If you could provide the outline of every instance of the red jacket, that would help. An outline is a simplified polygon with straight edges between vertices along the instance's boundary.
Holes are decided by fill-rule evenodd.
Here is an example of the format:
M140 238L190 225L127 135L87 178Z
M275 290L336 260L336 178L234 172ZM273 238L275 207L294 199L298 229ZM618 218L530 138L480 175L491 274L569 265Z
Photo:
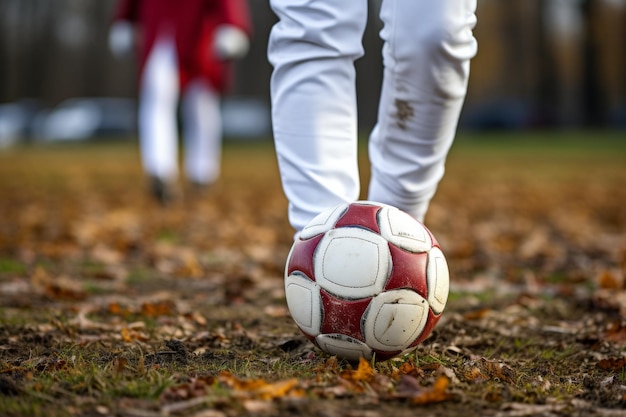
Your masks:
M120 0L114 16L114 20L127 20L139 26L139 68L142 73L147 58L159 34L170 32L174 37L177 52L180 75L181 88L185 87L188 81L197 77L203 77L221 92L228 89L232 81L232 62L221 60L212 53L214 31L219 25L226 24L237 26L250 36L252 29L246 0Z

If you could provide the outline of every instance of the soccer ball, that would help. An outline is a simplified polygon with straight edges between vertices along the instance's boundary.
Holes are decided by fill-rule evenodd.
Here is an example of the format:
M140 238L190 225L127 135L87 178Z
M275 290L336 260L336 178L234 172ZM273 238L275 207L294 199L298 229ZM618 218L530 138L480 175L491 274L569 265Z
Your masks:
M449 273L447 263L437 241L427 228L408 214L392 206L368 201L358 201L351 204L342 204L315 217L299 234L288 255L285 272L285 292L288 309L294 321L307 338L323 351L354 362L361 357L382 361L411 352L429 335L441 316L446 304L449 291Z

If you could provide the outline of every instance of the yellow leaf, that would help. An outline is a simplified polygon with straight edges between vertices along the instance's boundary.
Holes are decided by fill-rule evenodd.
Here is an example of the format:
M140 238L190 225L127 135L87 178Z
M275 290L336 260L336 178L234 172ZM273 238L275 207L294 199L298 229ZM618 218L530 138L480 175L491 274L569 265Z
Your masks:
M128 329L129 328L124 327L121 331L122 340L125 342L132 342L133 339L132 338Z
M135 340L144 341L150 340L149 339L148 335L145 334L136 330L134 330L128 327L123 327L121 331L121 336L123 341L126 342L131 342Z
M235 390L249 398L255 398L265 400L270 400L276 398L287 396L296 397L300 397L304 395L303 390L295 389L298 384L298 380L294 378L289 380L279 381L271 383L261 379L254 379L246 380L240 379L225 370L220 375L220 381Z
M297 386L299 380L295 379L291 379L270 384L266 384L265 386L259 388L256 393L261 399L268 400L275 398L278 398L286 396L291 392L293 388ZM302 396L301 392L296 396Z
M424 375L424 371L421 369L417 368L413 362L405 362L400 365L398 369L398 373L401 375L409 375L415 377L420 377Z
M431 389L427 389L419 393L411 399L412 404L417 405L422 405L429 404L446 401L452 397L452 395L446 391L449 384L449 379L443 375L438 377Z
M485 381L489 379L489 377L484 374L478 367L473 367L463 372L463 374L464 378L468 381L473 382L480 382Z
M624 284L623 280L611 271L605 270L600 273L598 277L598 281L599 287L603 289L616 290L620 290L624 288Z
M371 380L375 373L375 371L367 360L362 357L359 360L359 364L357 370L349 370L342 372L341 376L345 379L356 382L362 381L366 382Z
M171 315L173 314L174 307L172 303L166 300L165 301L151 302L146 302L141 305L141 313L146 316L151 317L155 317Z

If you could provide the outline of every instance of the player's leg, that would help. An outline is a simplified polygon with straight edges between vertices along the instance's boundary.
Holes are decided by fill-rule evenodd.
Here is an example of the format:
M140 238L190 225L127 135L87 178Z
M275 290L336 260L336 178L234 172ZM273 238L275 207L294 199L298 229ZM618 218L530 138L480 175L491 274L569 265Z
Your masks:
M177 107L179 95L179 77L177 67L177 61L174 43L170 38L162 38L156 42L146 62L141 79L139 97L139 129L140 145L142 161L145 172L152 178L158 189L158 181L165 183L173 182L178 175ZM159 190L155 189L157 195Z
M279 18L279 22L272 28L268 50L269 59L274 67L271 84L273 132L283 187L289 202L289 219L293 227L298 231L323 210L343 202L351 202L359 197L359 182L357 160L357 120L354 61L363 54L362 37L367 18L367 0L338 1L334 0L271 0L272 8Z
M220 168L222 144L222 128L220 108L220 94L203 80L197 79L190 82L185 91L181 105L181 115L183 124L185 145L185 171L188 179L195 184L201 186L208 185L216 181L220 172Z
M476 54L477 44L471 32L476 22L476 0L383 0L381 14L384 25L381 36L384 41L383 56L385 69L377 124L370 137L369 151L372 167L368 198L396 206L422 220L444 172L444 163L455 134L458 120L467 89L470 59Z

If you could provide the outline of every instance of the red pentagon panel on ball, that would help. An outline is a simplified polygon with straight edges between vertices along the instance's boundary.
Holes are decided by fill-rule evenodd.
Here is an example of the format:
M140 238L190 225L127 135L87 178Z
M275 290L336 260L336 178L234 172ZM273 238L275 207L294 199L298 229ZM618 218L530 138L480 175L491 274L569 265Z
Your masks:
M324 314L321 327L321 333L340 333L354 338L361 341L365 341L361 330L361 319L371 300L371 297L355 300L349 300L339 299L322 289L320 292Z
M404 288L415 290L423 298L427 299L428 293L426 270L428 259L428 253L412 253L405 251L390 243L389 245L392 261L392 269L391 274L385 287L385 290L390 290Z
M291 274L295 271L300 271L313 281L315 281L314 268L313 264L314 262L314 253L320 241L325 235L321 234L310 239L304 240L297 240L294 243L288 267L287 274Z
M335 226L335 228L343 227L356 226L364 227L376 233L380 233L380 230L377 219L377 214L380 209L379 206L361 204L357 203L351 203L345 213L340 217Z

